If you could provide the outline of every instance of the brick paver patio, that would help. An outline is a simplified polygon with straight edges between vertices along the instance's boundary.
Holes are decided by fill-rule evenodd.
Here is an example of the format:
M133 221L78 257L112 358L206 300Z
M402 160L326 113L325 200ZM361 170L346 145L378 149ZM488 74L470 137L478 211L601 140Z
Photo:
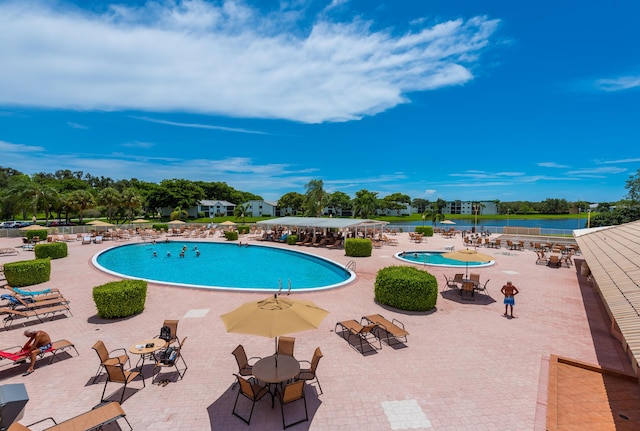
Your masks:
M374 249L372 257L356 259L357 281L343 288L312 293L291 294L296 298L309 299L331 312L318 330L296 333L295 357L310 360L317 345L325 353L317 370L324 394L318 396L314 384L306 388L310 420L290 429L333 430L388 430L415 429L456 430L543 430L545 425L548 358L551 353L621 370L631 369L617 341L610 337L605 314L591 284L574 267L554 269L535 264L535 252L482 249L483 253L495 255L496 265L478 270L483 282L489 277L489 297L479 295L475 301L463 301L449 293L440 294L435 311L428 313L406 313L384 308L373 301L373 285L378 268L400 264L392 255L401 250L443 250L447 246L463 247L460 238L447 239L436 236L421 244L410 243L407 233L396 235L400 245ZM231 388L237 368L231 351L241 342L250 356L267 356L273 353L273 339L226 333L219 316L244 302L265 297L264 293L227 292L149 285L145 311L138 316L114 321L98 319L91 293L92 287L115 279L93 268L89 260L98 250L115 245L111 243L84 245L69 242L69 258L52 261L52 277L43 287L58 287L71 302L72 316L27 326L46 330L54 340L66 338L74 342L81 356L67 357L49 366L39 363L34 374L22 378L26 365L10 367L0 362L0 384L25 382L30 399L21 423L28 424L51 415L61 421L88 410L99 404L105 377L92 384L99 360L91 347L99 338L111 349L130 346L137 341L157 335L164 319L180 319L178 337L189 336L183 354L189 366L184 379L164 387L151 384L151 368L145 367L147 387L135 382L127 390L123 407L134 430L266 430L282 428L279 403L272 409L267 397L256 405L250 427L231 414L238 387ZM335 322L375 313L402 321L410 333L406 347L394 348L385 344L377 353L363 357L334 332ZM515 319L503 318L504 307L499 289L509 279L522 291L516 298ZM23 327L18 324L8 331L0 330L0 348L24 344ZM344 250L303 248L345 265L351 258L344 256ZM444 274L453 275L456 269L427 267L442 287ZM0 263L33 258L33 252L21 251L18 256L0 256ZM119 399L122 387L111 383L107 390L113 400ZM0 248L18 246L20 239L0 239Z

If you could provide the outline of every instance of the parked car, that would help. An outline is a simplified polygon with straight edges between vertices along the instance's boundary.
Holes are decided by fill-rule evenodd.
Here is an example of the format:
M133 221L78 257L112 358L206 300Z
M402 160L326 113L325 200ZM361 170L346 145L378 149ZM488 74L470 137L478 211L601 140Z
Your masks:
M13 228L17 227L15 221L7 221L0 223L0 228L7 228L5 229Z
M75 226L76 224L72 222L67 222L63 220L53 220L48 223L48 226L54 227L63 226Z

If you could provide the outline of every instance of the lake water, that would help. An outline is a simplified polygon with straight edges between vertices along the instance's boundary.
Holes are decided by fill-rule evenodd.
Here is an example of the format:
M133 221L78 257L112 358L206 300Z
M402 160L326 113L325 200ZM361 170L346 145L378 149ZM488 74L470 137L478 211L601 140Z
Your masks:
M505 219L478 219L477 224L477 231L488 231L494 233L502 233L505 227L517 227L540 228L543 235L548 234L571 234L573 230L578 229L586 228L587 221L583 219L519 219L512 217L509 220ZM475 226L474 219L461 219L455 221L456 225L452 225L438 223L437 226L443 228L453 227L457 230L471 230ZM413 231L416 226L423 226L422 221L413 221L411 222L396 222L392 223L387 227L394 228L401 228L405 231ZM432 222L425 222L424 225L430 226Z

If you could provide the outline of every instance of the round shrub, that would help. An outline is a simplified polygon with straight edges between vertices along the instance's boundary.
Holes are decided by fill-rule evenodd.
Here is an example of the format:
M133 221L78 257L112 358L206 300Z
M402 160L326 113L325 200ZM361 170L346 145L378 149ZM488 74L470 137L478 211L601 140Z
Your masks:
M39 259L49 258L54 259L63 258L68 256L68 250L67 243L61 242L57 242L53 243L47 243L39 244L35 245L34 249L35 257Z
M93 298L97 308L99 317L104 318L118 318L125 317L140 313L144 310L147 288L147 282L143 280L122 280L101 285L93 288Z
M168 224L164 223L156 223L152 224L152 229L156 230L160 231L159 230L163 229L166 231L167 231L169 227Z
M246 234L250 232L251 226L249 225L238 225L236 228L239 233L242 234Z
M295 245L298 240L298 235L289 235L286 240L288 245Z
M435 308L438 292L438 286L436 278L431 274L427 272L413 267L405 266L389 266L378 271L374 287L375 299L380 303L399 309L409 311L427 311Z
M7 284L14 287L18 287L29 286L42 283L49 281L50 277L51 266L49 257L42 259L4 263L4 272Z
M416 226L415 228L415 232L419 234L423 234L425 236L432 237L433 235L433 227L431 226Z
M238 240L238 232L236 231L225 231L224 234L225 238L229 241Z
M344 244L345 254L346 256L357 257L367 257L371 256L372 252L372 243L370 239L351 238L347 238Z

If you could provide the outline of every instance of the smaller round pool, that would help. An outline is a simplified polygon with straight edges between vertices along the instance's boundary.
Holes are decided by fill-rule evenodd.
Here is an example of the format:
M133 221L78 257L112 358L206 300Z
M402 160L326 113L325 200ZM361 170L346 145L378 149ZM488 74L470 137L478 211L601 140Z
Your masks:
M440 251L429 251L421 250L419 251L405 251L395 254L394 257L400 260L407 262L431 266L452 267L472 267L477 268L490 266L495 264L495 259L487 262L465 262L447 258L442 255L446 252Z

